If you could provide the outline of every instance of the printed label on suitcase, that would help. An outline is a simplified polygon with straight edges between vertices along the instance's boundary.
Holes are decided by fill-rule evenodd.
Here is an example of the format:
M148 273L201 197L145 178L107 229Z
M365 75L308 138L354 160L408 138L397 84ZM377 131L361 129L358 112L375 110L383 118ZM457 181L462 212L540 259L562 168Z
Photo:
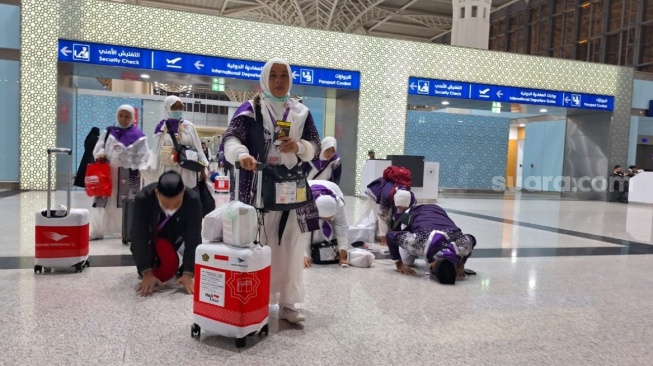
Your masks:
M81 226L36 226L35 237L35 258L57 258L70 257L87 256L89 251L89 243L88 239L89 229L89 224Z
M200 274L200 287L199 300L206 303L222 307L224 307L225 287L225 273L220 271L211 270L206 268L202 268Z

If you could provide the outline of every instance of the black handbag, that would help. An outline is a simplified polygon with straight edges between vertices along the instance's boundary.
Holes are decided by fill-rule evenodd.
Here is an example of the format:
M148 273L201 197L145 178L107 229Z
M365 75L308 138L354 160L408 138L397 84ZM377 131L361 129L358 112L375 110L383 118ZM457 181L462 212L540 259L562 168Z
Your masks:
M311 244L310 248L312 261L316 264L335 264L339 263L339 252L337 242L335 239L331 241L323 241L319 243L312 243L313 236L313 232L311 232Z
M200 157L200 153L195 149L189 146L179 144L176 138L170 129L166 121L166 125L169 134L171 138L178 157L178 163L182 168L190 170L196 172L200 172L207 167L201 162Z
M215 200L205 181L201 180L197 182L202 209L203 217L216 209L216 205Z
M261 191L262 193L263 209L267 211L285 211L294 210L302 207L311 202L313 198L307 178L301 164L299 164L290 169L283 165L267 165L263 170L262 187ZM256 126L257 131L253 135L259 139L259 147L258 162L266 164L267 156L263 123L263 118L261 112L260 96L257 96L254 100L255 104Z

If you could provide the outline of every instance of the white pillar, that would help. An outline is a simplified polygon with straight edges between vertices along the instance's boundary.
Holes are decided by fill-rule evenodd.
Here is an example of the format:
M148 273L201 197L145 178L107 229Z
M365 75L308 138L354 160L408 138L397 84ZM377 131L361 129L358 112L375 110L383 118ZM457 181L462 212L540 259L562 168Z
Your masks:
M452 0L453 8L453 23L451 37L451 45L483 49L488 49L489 33L489 25L491 6L491 0Z

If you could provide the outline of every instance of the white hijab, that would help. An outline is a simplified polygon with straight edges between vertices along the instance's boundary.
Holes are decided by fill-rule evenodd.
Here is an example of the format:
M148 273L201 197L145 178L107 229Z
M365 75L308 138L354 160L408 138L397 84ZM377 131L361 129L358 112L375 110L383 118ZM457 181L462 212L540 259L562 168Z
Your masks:
M181 102L183 103L181 99L179 97L172 95L168 96L164 99L164 106L166 114L169 118L169 114L171 110L172 105L173 105L177 102Z
M289 77L289 88L287 93L286 98L289 97L290 89L292 89L293 81L291 68L288 62L283 59L279 58L272 58L265 64L262 70L260 78L260 85L266 97L272 100L272 94L270 90L269 81L271 70L274 64L281 64L286 66Z
M291 122L290 137L299 143L304 129L304 124L309 113L309 109L305 106L297 101L289 97L293 77L291 68L288 62L280 58L272 58L263 67L260 78L260 84L264 95L261 99L261 111L265 126L268 131L273 131L276 120L282 120L287 109L289 113L286 120ZM285 101L280 101L273 97L270 90L269 81L271 71L273 64L281 64L286 66L289 77L289 90ZM280 163L285 165L289 168L294 167L299 161L296 155L291 153L280 154L281 159ZM269 155L273 155L274 146L271 146Z
M324 152L328 149L332 147L333 147L336 152L337 152L337 140L333 137L326 137L322 140L321 145L322 148L320 156L320 160L326 160L324 156Z
M123 105L119 106L116 112L116 126L121 127L119 122L118 119L118 115L120 111L125 111L129 112L131 116L130 121L130 123L128 127L133 125L134 124L135 110L133 106L125 104L126 105Z

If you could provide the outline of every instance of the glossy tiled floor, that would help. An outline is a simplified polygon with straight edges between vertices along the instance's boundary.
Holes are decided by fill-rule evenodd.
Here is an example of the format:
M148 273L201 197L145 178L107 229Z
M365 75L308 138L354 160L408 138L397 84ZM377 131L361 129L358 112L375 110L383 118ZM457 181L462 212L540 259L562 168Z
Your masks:
M249 347L238 351L230 340L205 334L200 341L190 338L192 298L175 288L167 288L146 299L134 294L138 281L134 268L107 260L80 273L51 273L35 276L32 270L34 212L43 205L45 194L36 191L0 198L0 291L0 323L1 365L350 365L650 365L653 319L651 311L653 280L653 251L653 207L597 202L579 202L540 197L455 195L438 201L464 230L476 235L479 245L468 265L479 275L446 287L432 281L426 273L412 278L398 274L389 260L377 260L372 269L314 267L306 271L306 301L302 308L308 319L299 328L278 321L276 308L272 312L270 337L250 340ZM117 258L130 252L117 238L91 243L91 254L99 258ZM350 198L347 203L351 222L362 207L361 200ZM74 196L75 205L87 205L89 200L79 193Z

